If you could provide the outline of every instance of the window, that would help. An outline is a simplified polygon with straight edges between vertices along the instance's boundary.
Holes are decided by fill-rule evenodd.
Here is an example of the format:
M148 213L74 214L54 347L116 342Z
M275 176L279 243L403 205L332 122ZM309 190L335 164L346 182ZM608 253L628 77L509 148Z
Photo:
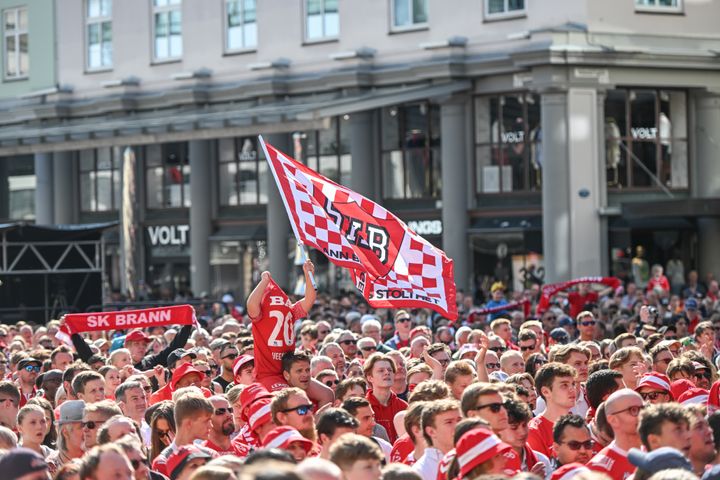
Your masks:
M226 51L237 51L250 49L254 49L257 45L256 1L257 0L226 0Z
M80 188L81 210L85 212L99 212L120 210L121 185L120 154L113 149L111 147L80 151Z
M542 150L541 146L542 132L540 124L540 101L537 95L525 93L507 95L476 97L475 102L475 141L476 193L501 193L522 190L541 190Z
M297 160L301 161L309 167L337 183L349 186L351 172L350 133L349 116L335 117L331 120L331 125L328 129L303 132L293 134L294 149L293 154Z
M190 175L190 168L187 155L188 149L187 142L181 143L158 144L146 146L146 174L147 208L177 208L190 206L190 191L189 187Z
M381 117L381 137L383 184L383 197L393 199L426 198L438 198L441 194L440 126L438 105L423 103L384 108Z
M485 0L485 17L490 19L493 18L505 18L509 17L522 16L526 14L525 5L525 0Z
M682 12L682 0L635 0L636 10L640 11L655 12Z
M661 185L667 188L680 189L688 188L687 117L686 92L680 91L644 89L631 90L617 89L608 91L605 100L605 122L607 183L609 188L657 188Z
M87 52L87 65L88 69L99 69L112 67L112 0L87 0L86 7L86 30Z
M5 68L5 78L10 79L23 78L28 76L29 70L28 31L28 17L26 8L14 8L3 11Z
M18 156L0 158L0 219L23 220L33 220L35 216L35 199L36 181L33 155L20 155Z
M182 4L182 0L153 0L153 27L154 49L154 59L160 61L177 59L182 56L182 14L181 10Z
M391 6L392 26L394 30L410 29L426 25L428 21L428 0L391 0Z
M219 140L219 154L220 162L219 169L220 205L227 206L267 204L268 198L268 166L264 156L259 149L256 138L227 138Z
M305 17L305 39L308 41L337 38L339 34L339 23L338 0L306 0L305 4L306 8Z

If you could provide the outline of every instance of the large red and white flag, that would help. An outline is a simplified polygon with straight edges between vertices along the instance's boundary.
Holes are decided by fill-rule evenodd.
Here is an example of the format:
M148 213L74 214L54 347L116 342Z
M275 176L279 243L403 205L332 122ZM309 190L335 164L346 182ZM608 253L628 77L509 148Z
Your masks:
M406 224L380 205L349 189L330 180L267 144L260 138L267 159L280 191L298 241L319 250L332 262L351 271L355 283L371 306L378 308L430 308L452 320L457 318L456 294L453 273L453 261L437 248L408 228Z

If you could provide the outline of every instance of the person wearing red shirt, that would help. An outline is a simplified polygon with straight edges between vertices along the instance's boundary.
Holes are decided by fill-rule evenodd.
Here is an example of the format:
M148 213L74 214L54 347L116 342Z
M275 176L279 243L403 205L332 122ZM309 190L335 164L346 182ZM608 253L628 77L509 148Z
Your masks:
M406 310L398 310L396 313L394 318L395 334L392 338L385 343L386 346L392 349L398 350L404 347L410 346L410 341L411 321L410 316Z
M526 442L529 434L528 423L532 417L532 413L529 407L523 402L512 400L508 400L505 404L508 416L508 427L500 432L498 437L513 448L504 453L506 460L504 474L511 476L523 471L533 473L543 478L545 477L545 466L543 462L539 460L537 455Z
M394 424L394 418L397 413L406 409L408 404L399 398L391 389L394 384L396 369L394 361L384 354L377 353L370 356L364 364L364 373L370 387L366 395L372 407L376 422L385 428L391 443L395 442L398 436Z
M569 316L572 318L576 318L579 313L583 310L585 305L597 303L600 297L612 292L612 288L609 287L598 292L591 290L589 284L579 283L576 291L572 291L566 294L569 306Z
M406 433L398 438L394 443L391 451L390 460L391 463L403 463L411 466L422 456L427 445L421 430L421 417L424 406L424 402L415 402L409 406L403 419Z
M670 286L669 282L667 278L663 273L663 267L657 264L652 266L652 275L648 283L646 288L646 292L650 292L654 290L659 290L665 292L670 292Z
M643 399L639 394L632 390L626 388L618 390L609 396L605 404L605 412L608 422L614 433L614 440L597 454L586 465L592 470L604 473L614 479L623 480L627 478L635 471L635 467L629 461L627 457L630 448L641 448L641 441L638 431L638 418L641 411L644 407Z
M224 396L216 395L209 398L213 406L214 411L211 417L211 428L208 435L208 439L202 445L216 452L220 455L236 455L237 451L232 444L231 440L231 436L235 429L233 415L233 410L228 401Z
M30 398L34 397L37 392L35 382L40 372L42 365L42 361L29 357L19 360L17 368L17 379L16 383L21 393L19 407L22 408Z
M553 428L556 421L563 415L568 414L575 405L577 394L577 370L571 366L556 362L552 362L543 366L537 373L535 378L536 388L539 394L546 402L546 409L542 414L532 419L529 423L529 430L528 443L532 449L550 458L554 458L556 454L552 451L553 437Z

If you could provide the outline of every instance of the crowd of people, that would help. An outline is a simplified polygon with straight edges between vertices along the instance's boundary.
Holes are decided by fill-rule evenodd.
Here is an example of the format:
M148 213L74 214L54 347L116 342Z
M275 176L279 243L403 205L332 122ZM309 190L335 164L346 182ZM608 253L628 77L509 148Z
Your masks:
M462 292L456 293L460 317L453 322L425 309L372 309L359 294L349 293L333 298L312 289L312 262L304 265L305 297L289 298L266 271L244 305L231 304L198 313L198 324L72 334L68 345L58 333L67 319L53 320L44 325L0 325L0 479L32 480L174 479L179 480L461 480L515 478L529 480L720 479L720 385L717 374L720 340L720 306L717 283L701 286L691 275L687 286L676 296L661 284L643 290L630 283L615 289L583 283L555 296L546 310L536 312L539 289L515 293L508 299L504 284L491 285L488 313ZM501 310L515 300L528 300L533 309Z

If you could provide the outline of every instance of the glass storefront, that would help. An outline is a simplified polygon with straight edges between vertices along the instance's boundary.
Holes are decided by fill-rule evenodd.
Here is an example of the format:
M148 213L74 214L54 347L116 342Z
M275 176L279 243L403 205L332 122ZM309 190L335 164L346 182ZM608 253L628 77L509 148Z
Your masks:
M476 194L503 193L519 191L537 191L541 190L542 174L542 131L540 123L540 100L538 95L529 93L520 93L506 95L477 97L474 102L475 128L475 138Z
M0 158L0 219L13 220L35 220L35 199L36 181L33 155L20 155L18 156Z
M178 142L178 143L158 144L148 145L145 150L145 164L147 208L152 209L190 207L190 168L188 156L188 142Z

